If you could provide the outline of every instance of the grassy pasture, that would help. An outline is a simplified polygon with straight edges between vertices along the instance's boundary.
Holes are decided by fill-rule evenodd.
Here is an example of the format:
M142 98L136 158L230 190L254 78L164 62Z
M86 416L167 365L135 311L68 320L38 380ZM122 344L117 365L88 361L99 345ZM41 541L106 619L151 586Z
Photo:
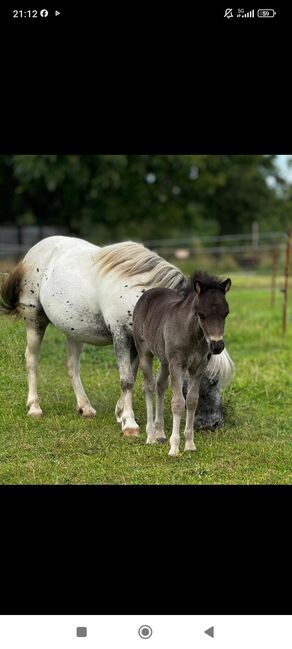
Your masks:
M81 375L87 393L97 411L96 420L82 420L75 410L75 398L64 366L65 352L65 337L50 325L47 330L42 348L39 370L39 393L44 414L42 420L33 420L26 415L27 384L24 358L25 342L25 323L6 317L0 317L0 484L252 484L290 484L292 480L292 311L290 298L288 328L286 336L281 335L282 294L279 288L284 284L279 278L274 311L270 307L269 277L231 274L233 285L228 297L230 312L226 326L226 345L236 365L236 375L231 385L224 391L225 424L215 432L195 432L197 453L181 454L176 458L168 457L169 445L150 447L145 444L146 411L142 394L140 372L135 391L134 404L136 418L141 428L141 437L136 439L123 438L114 417L114 407L119 395L119 382L112 348L97 348L86 346L82 356ZM169 438L171 428L170 393L168 389L166 404L166 433Z

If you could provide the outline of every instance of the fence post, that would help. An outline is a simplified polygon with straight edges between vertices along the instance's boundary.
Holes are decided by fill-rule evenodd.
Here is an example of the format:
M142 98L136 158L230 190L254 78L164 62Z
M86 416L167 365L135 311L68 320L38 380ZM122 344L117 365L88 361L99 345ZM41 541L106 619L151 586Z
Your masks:
M258 222L254 221L252 224L252 247L254 252L257 252L259 247L259 226Z
M275 302L275 297L276 279L278 267L279 253L279 241L276 239L274 239L272 253L272 270L271 291L271 306L273 309Z
M251 253L253 267L256 267L259 261L259 225L257 221L252 222L251 239L251 243L252 255Z
M284 285L284 299L283 308L282 331L283 335L286 332L287 324L288 297L288 290L289 268L290 255L291 239L292 231L290 227L287 232L286 254L285 258Z

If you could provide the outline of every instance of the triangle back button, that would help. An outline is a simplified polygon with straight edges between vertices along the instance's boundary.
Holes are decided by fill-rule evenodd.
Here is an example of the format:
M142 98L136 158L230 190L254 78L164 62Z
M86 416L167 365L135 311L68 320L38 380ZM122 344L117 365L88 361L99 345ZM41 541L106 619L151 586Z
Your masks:
M206 634L213 638L214 638L214 626L211 627L203 632L207 633Z

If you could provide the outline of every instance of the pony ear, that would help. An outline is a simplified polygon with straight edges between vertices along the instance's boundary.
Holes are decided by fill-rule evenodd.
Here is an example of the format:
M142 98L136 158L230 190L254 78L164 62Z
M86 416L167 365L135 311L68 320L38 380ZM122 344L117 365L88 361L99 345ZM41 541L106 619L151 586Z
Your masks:
M202 291L202 284L198 281L196 281L194 285L194 289L199 296Z
M228 279L221 283L222 290L226 293L230 290L231 286L231 281L228 277Z

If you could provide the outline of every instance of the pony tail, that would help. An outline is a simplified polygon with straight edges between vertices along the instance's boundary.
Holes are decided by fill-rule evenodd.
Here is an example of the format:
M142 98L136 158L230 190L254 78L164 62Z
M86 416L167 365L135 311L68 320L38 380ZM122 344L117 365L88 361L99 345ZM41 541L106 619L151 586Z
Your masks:
M20 294L21 287L24 274L24 267L22 263L19 263L16 267L8 276L4 281L1 286L0 293L0 313L5 315L18 315L19 294Z
M224 349L221 354L212 356L207 366L206 370L205 375L210 381L214 380L218 380L220 386L225 386L229 384L231 380L235 370L235 366L226 349Z

